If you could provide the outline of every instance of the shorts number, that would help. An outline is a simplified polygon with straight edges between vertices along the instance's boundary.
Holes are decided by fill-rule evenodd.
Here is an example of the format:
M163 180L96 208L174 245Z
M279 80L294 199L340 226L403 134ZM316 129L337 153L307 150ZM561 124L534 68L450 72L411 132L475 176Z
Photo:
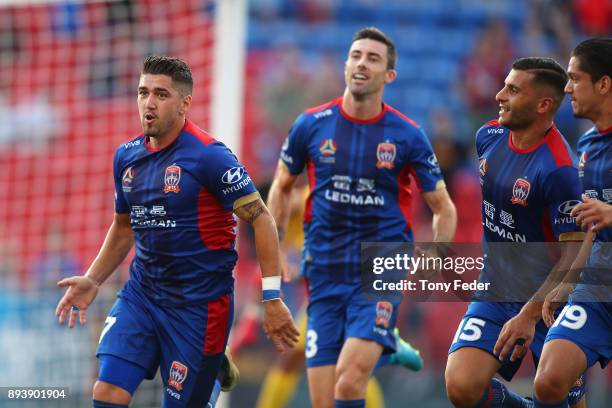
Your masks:
M102 340L105 335L115 323L117 319L117 317L111 316L107 316L106 320L105 321L105 325L102 331L100 337L99 342L100 344Z
M578 305L566 305L560 314L555 322L552 327L554 327L560 324L565 327L570 329L577 330L582 328L586 322L587 318L587 312L582 306Z
M311 329L309 331L308 329L306 336L307 336L306 341L306 349L305 354L306 358L310 358L314 357L317 353L318 349L317 346L317 342L318 336L316 331Z
M480 339L482 335L481 328L485 326L485 321L481 319L472 317L467 320L467 322L464 318L460 324L453 340L453 344L459 340L468 341L475 341Z

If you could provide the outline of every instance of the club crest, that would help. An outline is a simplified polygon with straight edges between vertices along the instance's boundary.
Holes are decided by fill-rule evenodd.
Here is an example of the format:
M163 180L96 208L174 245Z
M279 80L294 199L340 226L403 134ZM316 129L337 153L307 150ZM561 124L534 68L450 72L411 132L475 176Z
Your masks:
M165 171L164 180L164 187L163 191L166 193L172 192L177 193L180 191L179 184L181 176L181 168L177 165L173 164L173 165L167 167Z
M511 204L518 204L524 207L528 205L527 198L530 192L530 183L526 180L522 178L519 178L515 181L512 192Z
M378 143L376 154L377 160L376 168L381 168L392 169L394 166L394 160L396 156L396 148L395 144L388 142Z
M183 388L183 384L188 374L188 367L181 363L177 361L173 361L170 370L169 374L168 385L174 388L178 391L181 391Z
M384 301L379 301L376 305L376 319L375 323L385 328L389 328L389 323L391 319L393 310L393 306L390 302Z

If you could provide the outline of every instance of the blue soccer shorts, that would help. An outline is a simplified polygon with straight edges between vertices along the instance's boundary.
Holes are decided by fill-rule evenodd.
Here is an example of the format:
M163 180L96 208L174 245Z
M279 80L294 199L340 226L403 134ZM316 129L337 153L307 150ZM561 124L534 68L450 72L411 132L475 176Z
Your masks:
M325 280L314 281L310 279L308 283L310 296L308 308L308 317L305 352L307 367L314 367L336 364L343 345L346 339L351 337L371 340L383 346L383 353L393 353L396 349L396 342L392 332L396 323L399 304L386 301L370 301L361 299L361 288L360 283L348 283Z
M612 303L590 303L573 301L571 298L567 305L565 306L546 336L546 342L556 339L564 339L573 342L584 352L587 360L587 367L592 367L598 360L602 368L606 367L612 356Z
M97 354L98 358L104 363L98 379L121 387L132 393L142 379L152 379L159 367L164 386L163 406L168 408L202 406L207 402L213 388L226 345L233 316L233 295L228 294L208 303L185 307L162 307L152 302L144 295L131 291L128 295L124 291L118 298L108 316L101 334ZM123 378L126 375L137 376L138 370L121 370L126 361L144 368L141 372L144 378ZM113 362L124 362L113 368Z
M523 305L518 303L500 302L471 302L463 318L460 323L450 348L449 354L463 347L475 347L485 351L497 358L493 353L494 347L504 324L519 313ZM534 337L530 346L533 360L536 367L539 361L548 329L541 319L535 327ZM498 372L501 377L508 381L512 379L520 367L524 357L511 362L510 357L513 352L509 352L501 363L502 365ZM570 392L571 398L570 404L572 405L578 402L584 394L586 389L586 375L584 372Z

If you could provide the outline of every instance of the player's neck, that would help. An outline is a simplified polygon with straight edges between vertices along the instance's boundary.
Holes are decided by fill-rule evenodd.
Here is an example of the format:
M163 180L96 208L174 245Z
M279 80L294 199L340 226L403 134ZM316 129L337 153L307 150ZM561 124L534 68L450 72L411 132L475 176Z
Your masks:
M533 125L525 129L513 130L511 134L513 146L520 150L525 150L530 148L541 142L553 125L552 121L535 122Z
M608 98L608 99L603 105L599 116L593 119L594 124L598 131L601 132L608 130L612 127L612 98Z
M374 118L382 112L383 108L382 99L381 95L372 95L371 97L367 97L363 99L356 99L347 88L344 93L342 101L342 108L344 112L354 119L366 120Z
M175 126L170 130L163 135L161 135L154 137L147 137L148 145L151 149L156 151L161 150L170 145L178 136L183 128L185 124L185 118L182 118L182 120L179 120Z

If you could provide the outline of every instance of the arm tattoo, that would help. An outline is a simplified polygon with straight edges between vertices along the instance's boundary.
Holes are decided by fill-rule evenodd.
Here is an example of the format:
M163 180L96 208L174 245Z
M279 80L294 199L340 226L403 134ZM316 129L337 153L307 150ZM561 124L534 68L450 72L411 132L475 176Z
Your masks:
M235 212L238 217L243 220L251 224L263 213L265 212L265 208L262 204L260 200L256 200L243 206L236 209Z

